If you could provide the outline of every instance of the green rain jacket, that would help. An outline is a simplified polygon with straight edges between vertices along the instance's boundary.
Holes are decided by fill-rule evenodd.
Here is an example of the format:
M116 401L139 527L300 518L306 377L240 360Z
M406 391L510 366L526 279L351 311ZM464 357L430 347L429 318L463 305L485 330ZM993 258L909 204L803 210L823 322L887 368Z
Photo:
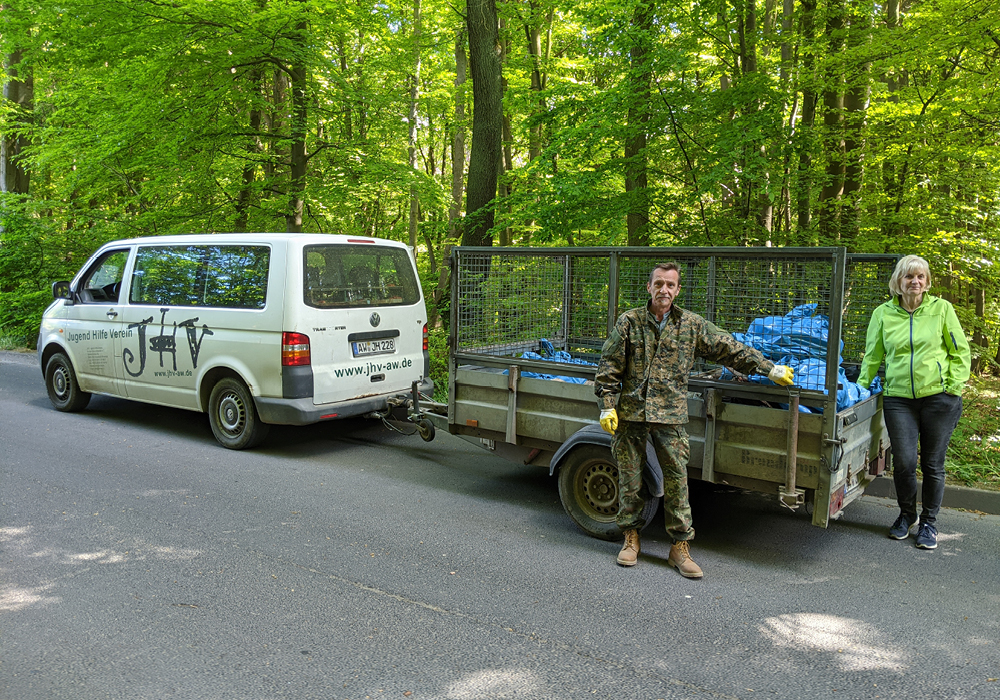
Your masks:
M868 325L866 348L857 383L867 389L884 358L886 366L885 396L919 399L944 392L960 396L969 377L971 359L970 348L953 307L948 301L925 293L919 307L911 313L901 306L897 297L876 308Z

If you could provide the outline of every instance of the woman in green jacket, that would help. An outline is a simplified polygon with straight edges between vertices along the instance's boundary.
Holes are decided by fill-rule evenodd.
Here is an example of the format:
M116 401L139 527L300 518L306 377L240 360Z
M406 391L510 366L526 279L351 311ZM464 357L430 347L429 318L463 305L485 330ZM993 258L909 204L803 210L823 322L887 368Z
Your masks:
M917 548L934 549L937 545L936 517L941 505L945 483L944 462L949 440L962 412L961 394L970 375L970 349L953 307L948 301L926 293L931 281L928 263L919 256L909 255L899 261L888 284L893 298L874 310L867 332L866 350L858 379L860 386L870 386L884 358L886 370L883 403L883 414L892 445L893 473L900 513L889 532L891 538L903 540L915 529ZM917 514L917 484L918 440L920 469L923 477L921 514Z

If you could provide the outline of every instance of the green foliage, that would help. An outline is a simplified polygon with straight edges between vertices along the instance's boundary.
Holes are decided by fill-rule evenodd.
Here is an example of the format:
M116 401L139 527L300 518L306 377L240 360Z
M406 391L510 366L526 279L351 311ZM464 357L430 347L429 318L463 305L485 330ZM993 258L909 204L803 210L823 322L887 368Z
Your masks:
M963 414L950 442L946 465L946 471L949 478L968 486L1000 490L1000 378L995 375L972 379L963 395Z
M26 214L23 209L24 199L0 193L0 347L33 348L37 337L42 313L52 300L50 282L60 279L69 279L75 270L71 271L72 264L67 264L64 251L58 246L49 245L48 233L40 221Z
M443 403L448 401L448 331L442 328L434 328L429 330L428 345L431 365L430 370L430 376L434 383L434 400Z

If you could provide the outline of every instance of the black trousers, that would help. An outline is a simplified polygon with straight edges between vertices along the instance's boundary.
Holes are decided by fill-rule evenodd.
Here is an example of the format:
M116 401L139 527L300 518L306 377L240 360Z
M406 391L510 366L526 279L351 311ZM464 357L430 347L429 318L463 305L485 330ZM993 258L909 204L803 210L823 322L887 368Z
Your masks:
M945 485L945 456L950 439L962 412L962 397L944 393L934 395L917 399L887 396L883 398L884 418L891 442L893 461L893 475L900 511L912 521L917 516L917 473L919 444L919 464L923 479L920 519L922 523L934 524L942 501Z

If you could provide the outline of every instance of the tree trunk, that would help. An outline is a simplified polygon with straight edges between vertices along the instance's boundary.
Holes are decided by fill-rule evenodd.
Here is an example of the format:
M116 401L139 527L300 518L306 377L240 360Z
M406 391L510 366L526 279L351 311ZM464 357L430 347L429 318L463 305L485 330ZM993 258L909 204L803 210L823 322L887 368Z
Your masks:
M509 222L512 210L508 200L513 190L509 174L513 171L512 143L513 139L510 115L505 111L503 119L503 154L498 179L501 201L507 201L506 208ZM512 245L512 230L508 225L500 230L500 246L508 246ZM506 80L503 87L506 93Z
M506 106L503 111L502 152L501 166L498 175L500 202L506 202L507 220L510 221L511 207L509 199L513 189L511 179L509 175L513 170L513 158L512 149L513 139L511 118ZM501 16L500 20L500 34L502 38L500 44L501 84L503 95L507 95L509 85L502 68L507 64L510 45L505 21ZM508 224L499 231L501 246L510 246L512 242L512 231Z
M258 107L254 106L250 109L249 120L249 131L252 135L248 138L246 160L242 174L242 185L236 200L236 218L234 222L234 232L246 232L249 226L249 211L253 194L253 185L255 181L258 162L262 148L262 142L260 136L262 121L262 113ZM259 96L261 90L264 73L260 66L251 71L248 79L251 84L251 89L254 94Z
M973 344L981 348L981 352L972 358L971 371L976 374L979 374L983 367L980 355L985 354L989 341L984 332L986 318L986 306L985 291L982 287L981 282L977 282L977 287L972 290L973 294L975 313L976 318L975 329L972 339Z
M461 238L463 225L461 218L463 193L465 157L465 86L467 75L467 58L465 50L465 30L459 30L456 34L454 51L456 67L454 107L454 132L451 145L452 157L452 171L451 194L447 240L441 249L441 264L438 268L438 277L436 286L432 293L432 303L428 311L428 323L430 327L436 327L441 324L439 306L449 292L451 268L449 258L451 254L452 241Z
M892 158L886 158L883 164L882 171L883 186L886 194L886 203L883 213L882 229L887 241L892 241L901 232L901 226L896 213L897 207L893 207L894 203L901 202L903 185L896 168L896 164ZM899 100L898 92L906 83L905 73L890 72L885 78L886 82L887 100L890 104L898 104ZM886 7L886 27L892 35L898 31L901 25L900 18L901 4L900 0L887 0Z
M501 72L497 13L495 0L467 0L467 21L474 106L473 115L472 144L467 183L467 212L462 244L474 246L492 246L491 230L494 224L494 206L497 190L497 176L500 166L503 122Z
M781 57L780 74L781 93L788 95L793 66L793 36L794 0L782 0L781 28L780 32L781 40L780 53ZM776 231L784 230L784 242L790 245L791 223L791 195L790 186L792 149L787 141L783 146L783 173L781 191L781 203ZM799 105L796 93L793 97L785 133L787 139L795 133ZM786 111L787 101L782 106L782 114Z
M306 145L307 124L306 69L304 63L298 61L290 67L292 103L291 123L289 212L286 216L286 231L290 233L302 233L307 164ZM300 24L298 28L304 36L305 24Z
M461 235L461 217L463 193L465 158L465 88L467 65L467 59L465 51L465 33L461 30L456 33L455 46L456 74L455 83L454 111L455 123L452 144L452 168L451 201L449 211L449 238L456 239Z
M818 206L820 235L824 244L840 241L840 207L843 197L845 169L844 101L843 78L838 62L832 62L824 77L823 103L824 107L824 150L827 158L826 175ZM843 31L846 11L843 0L831 0L828 7L826 31L828 57L835 57L842 54L844 45Z
M538 116L547 111L547 105L541 94L545 88L546 76L543 72L542 38L541 23L539 15L540 3L536 0L530 0L529 5L531 11L530 22L525 25L528 53L531 60L531 71L530 75L532 92L538 95L532 113L533 122L530 128L529 137L529 162L536 159L541 155L542 139L542 127ZM547 47L551 40L551 26L554 9L550 8L547 15L548 29ZM548 58L547 54L544 59Z
M449 240L442 247L442 263L439 267L439 272L437 284L432 296L433 302L428 311L428 326L433 328L440 326L440 305L442 301L448 293L450 286L450 281L451 269L450 260L452 244Z
M628 197L627 230L628 246L649 246L649 214L647 133L650 111L651 72L649 62L650 43L653 30L654 0L647 0L637 5L631 23L634 38L630 51L628 133L625 148L625 190Z
M30 172L22 159L24 151L28 145L27 139L19 133L4 133L0 139L0 192L22 194L28 194L30 182ZM7 79L3 86L3 98L5 102L10 102L19 110L18 121L30 119L33 111L33 74L30 69L16 66L22 59L22 52L18 50L8 56L5 64Z
M732 55L733 38L726 12L729 6L728 2L724 1L719 3L716 15L716 22L719 28L720 37L716 44L717 59L720 63L719 70L719 91L723 93L732 87L734 77L738 76L739 69L738 58ZM725 181L720 183L721 187L718 204L728 218L737 201L738 184L734 176L730 176ZM724 116L720 115L720 119L728 119L732 121L735 117L735 113L730 109L729 114ZM694 179L694 171L688 159L688 168L692 173ZM676 132L676 117L671 114L671 118L674 123ZM734 162L733 173L737 170ZM730 74L728 66L732 66Z
M814 85L814 69L813 46L815 38L815 26L816 0L802 0L802 41L804 48L801 74L802 94L802 117L795 141L799 150L796 206L797 214L797 230L799 242L803 244L815 240L811 233L812 223L812 190L813 184L812 161L812 131L814 127L817 101Z
M554 9L551 5L545 16L545 40L543 49L542 34L541 3L536 0L530 0L529 6L531 10L530 20L525 26L528 50L531 61L531 91L536 94L535 104L532 109L531 122L529 134L529 163L537 160L541 155L543 144L543 128L541 116L547 112L548 106L543 95L547 82L546 70L551 52ZM521 245L529 245L531 233L536 224L536 219L530 219L525 222Z
M763 169L755 176L756 167L746 167L746 160L754 159L763 164L769 163L765 142L749 138L745 144L744 166L742 170L744 176L743 185L745 192L741 198L743 219L749 219L752 211L758 226L770 234L773 224L773 205L768 192L768 171ZM758 32L756 0L747 0L742 11L738 7L738 32L740 43L741 73L744 77L758 72L757 44ZM745 108L746 115L752 119L761 107L759 99L750 99Z
M852 75L845 97L845 152L846 162L844 179L841 235L843 239L854 240L860 231L860 191L863 183L865 147L863 134L870 91L870 63L865 62L860 65L857 74ZM848 44L850 49L862 49L871 39L871 15L867 10L850 13Z
M409 233L409 244L415 257L417 245L419 202L416 181L416 152L419 82L421 63L420 41L421 37L421 0L414 0L413 11L413 72L410 76L410 93L408 133L408 159L411 179L410 192L408 229Z

